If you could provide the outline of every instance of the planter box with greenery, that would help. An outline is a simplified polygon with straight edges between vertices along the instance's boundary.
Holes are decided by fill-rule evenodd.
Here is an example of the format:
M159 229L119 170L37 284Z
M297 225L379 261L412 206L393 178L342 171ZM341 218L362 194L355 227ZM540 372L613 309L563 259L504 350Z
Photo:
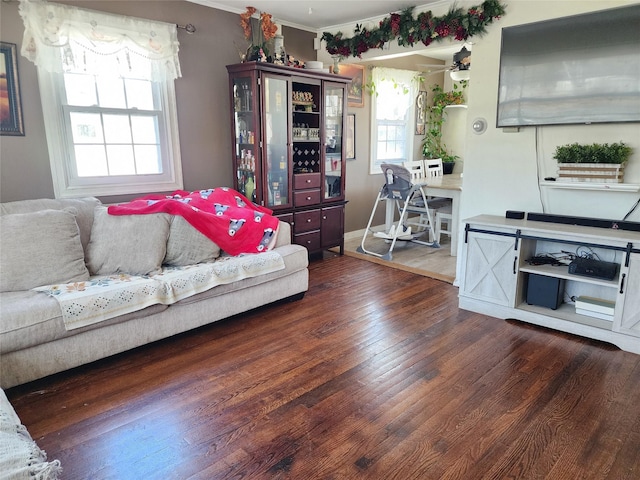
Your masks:
M593 144L583 145L576 143L557 147L553 157L558 162L558 175L560 181L573 182L616 183L623 183L624 167L632 151L630 147L621 142L612 144Z

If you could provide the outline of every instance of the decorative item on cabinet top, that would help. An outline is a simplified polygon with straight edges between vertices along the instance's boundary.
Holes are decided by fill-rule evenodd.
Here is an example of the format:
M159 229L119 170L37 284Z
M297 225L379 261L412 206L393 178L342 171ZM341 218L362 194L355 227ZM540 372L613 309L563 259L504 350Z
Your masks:
M312 92L298 91L292 91L292 102L294 106L302 106L304 111L308 112L312 112L315 106Z

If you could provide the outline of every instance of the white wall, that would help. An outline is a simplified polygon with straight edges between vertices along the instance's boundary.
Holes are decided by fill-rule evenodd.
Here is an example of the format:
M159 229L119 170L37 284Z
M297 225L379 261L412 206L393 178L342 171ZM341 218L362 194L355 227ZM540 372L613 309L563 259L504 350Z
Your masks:
M518 133L507 133L495 127L496 118L501 30L504 27L632 4L638 4L640 0L615 0L593 1L571 0L505 0L506 14L492 25L483 37L473 37L471 79L467 90L468 104L461 141L464 145L464 154L456 153L464 159L463 165L456 165L456 171L464 170L461 215L462 219L482 213L502 215L508 210L613 218L621 219L639 198L640 192L589 191L552 189L539 186L539 180L557 175L557 168L552 156L556 146L575 142L590 143L594 142L609 143L623 141L635 150L625 171L625 182L640 184L640 123L537 127L522 128ZM365 61L381 56L410 54L415 52L392 42L389 50L368 51L362 56ZM480 116L488 121L487 131L481 135L472 134L471 123ZM436 16L444 14L452 2L439 2L430 7ZM318 52L318 59L330 64L331 60L324 48ZM425 52L452 45L448 40L428 47ZM466 9L480 2L456 1L456 6ZM353 34L350 28L343 26L333 31L341 30L347 37ZM630 216L629 220L640 221L640 208ZM376 27L377 21L361 22L366 28ZM344 62L355 63L360 60L351 58ZM349 177L347 177L347 192L349 192Z
M539 186L538 181L558 173L552 156L556 146L575 142L588 143L596 142L607 143L623 141L635 149L625 172L625 183L640 183L640 124L614 124L530 127L520 129L518 133L506 133L495 126L501 32L503 27L630 4L638 1L559 1L521 0L507 2L507 14L485 36L477 40L473 46L472 78L469 87L469 102L463 187L461 206L461 219L483 213L502 215L508 210L516 210L621 219L638 199L640 193L552 189ZM488 120L488 130L482 135L473 135L470 125L477 116ZM636 211L628 220L640 221L640 211Z
M468 119L468 109L463 106L450 106L445 109L446 118L442 128L443 135L442 140L452 154L458 156L454 168L454 173L462 173L464 170L464 163L466 152L466 139Z

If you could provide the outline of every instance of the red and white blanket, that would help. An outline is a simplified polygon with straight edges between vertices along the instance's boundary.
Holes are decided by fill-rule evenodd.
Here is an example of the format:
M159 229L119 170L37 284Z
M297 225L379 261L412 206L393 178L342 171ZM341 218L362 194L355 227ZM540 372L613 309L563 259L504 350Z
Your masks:
M153 194L139 198L127 203L107 207L110 215L122 215L164 213L181 216L196 229L214 242L224 251L233 256L245 253L259 253L269 250L275 242L279 221L268 208L256 205L239 192L226 187L193 192L177 191L170 195Z

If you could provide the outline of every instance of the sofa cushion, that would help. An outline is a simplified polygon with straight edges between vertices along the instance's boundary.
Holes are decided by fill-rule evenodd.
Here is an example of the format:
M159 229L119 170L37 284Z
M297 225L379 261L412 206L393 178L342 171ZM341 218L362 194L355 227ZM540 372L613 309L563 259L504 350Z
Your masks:
M172 305L172 308L194 302L198 302L220 296L249 287L271 282L272 280L288 276L295 272L301 271L307 269L309 260L306 248L296 244L290 244L278 248L274 251L281 255L285 265L285 269L245 279L228 284L221 285L198 294L183 299Z
M164 260L164 264L174 266L184 266L213 261L220 256L220 249L218 245L207 237L197 230L181 216L172 216L171 225L167 242L167 252Z
M14 291L25 290L52 283L67 283L86 280L90 277L85 265L84 256L74 209L46 210L31 213L0 215L0 285L0 291Z
M194 303L225 295L291 275L295 272L305 270L308 265L308 256L305 247L291 244L281 247L276 250L283 257L285 269L219 286L184 299L170 306L164 305L153 305L141 310L120 316L78 329L66 330L60 306L54 298L35 291L11 292L0 293L0 300L0 356L8 353L83 333L89 330L97 329L151 315L185 304ZM118 339L106 336L99 341L118 343ZM212 302L207 308L214 309L223 308L218 304ZM176 313L176 322L181 319L180 313ZM85 345L84 348L91 350L91 345Z
M115 318L101 322L97 325L92 325L72 330L66 330L62 316L60 305L54 298L32 290L16 292L0 292L0 316L2 320L0 324L0 357L11 352L43 344L82 333L89 330L127 321L132 319L155 314L169 307L165 305L153 305L136 312L121 315ZM118 339L108 338L102 338L101 342L118 342ZM91 345L85 347L91 349Z
M82 245L86 252L87 246L89 242L93 220L94 209L101 203L96 197L87 197L78 199L35 199L1 203L0 206L0 215L23 213L30 213L42 210L61 210L65 208L72 207L77 210L76 220L79 228Z
M127 215L117 216L109 215L106 207L100 206L94 210L94 220L87 255L87 265L92 275L105 275L123 273L135 275L145 275L157 273L161 270L161 265L166 253L166 247L170 224L170 214Z

